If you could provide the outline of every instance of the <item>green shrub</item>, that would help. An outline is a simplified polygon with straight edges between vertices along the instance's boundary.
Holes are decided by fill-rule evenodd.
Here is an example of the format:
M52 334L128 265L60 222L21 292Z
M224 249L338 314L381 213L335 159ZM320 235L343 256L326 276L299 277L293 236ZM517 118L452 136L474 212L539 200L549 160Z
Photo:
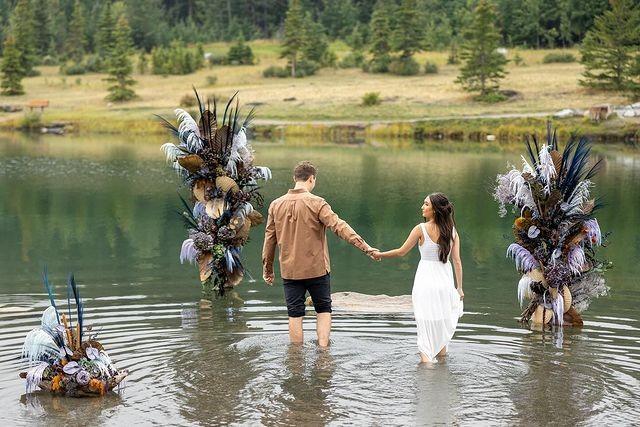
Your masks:
M380 96L379 92L368 92L363 95L362 100L362 105L365 106L373 106L378 105L381 103Z
M48 66L58 65L58 62L56 58L50 55L47 55L43 57L41 61L41 65Z
M97 55L87 55L83 61L83 65L86 72L92 72L96 73L104 70L106 65L102 59Z
M425 74L437 74L438 72L438 66L434 63L430 61L426 61L424 71L425 69Z
M162 75L182 75L192 73L203 66L203 62L200 58L201 53L201 49L190 49L180 42L174 41L167 47L157 47L153 49L151 53L152 65L152 73Z
M64 75L79 75L84 74L86 73L86 69L84 65L85 64L73 62L63 64L60 68L60 73Z
M186 94L180 99L180 103L179 105L186 108L193 107L197 105L197 100L194 94Z
M20 122L19 127L20 129L29 130L39 130L42 126L41 113L35 112L26 112Z
M518 54L520 53L516 53L513 59L513 63L514 62L516 66L522 66L527 65L524 63L524 59Z
M291 74L290 70L289 70L285 67L275 66L277 65L273 65L263 70L263 77L270 78L276 77L279 78L285 78L290 76Z
M570 53L550 53L545 55L542 61L544 63L569 63L576 62L576 59L574 55Z
M217 76L215 75L208 75L210 76L206 76L206 85L209 86L214 86L217 82Z
M491 92L484 95L480 95L474 98L477 101L487 103L496 103L504 101L508 98L507 97L499 92Z
M338 63L338 67L343 68L359 68L363 66L365 61L364 54L360 51L353 51L347 55Z
M390 60L387 56L386 58L381 58L377 60L372 60L367 64L363 65L363 69L365 72L376 73L385 73L389 72Z
M420 72L420 67L418 63L411 57L407 58L397 58L391 61L389 68L389 72L393 74L405 76L416 75Z
M209 64L210 67L216 65L226 65L227 63L227 57L226 55L222 55L210 53L208 53L207 56L207 60Z
M315 73L319 68L319 64L311 61L300 61L297 65L296 70L295 77L303 77L315 74ZM272 78L270 77L284 78L291 77L291 68L289 64L285 67L281 67L273 65L264 70L263 71L263 77Z
M254 55L250 46L246 45L241 38L237 43L231 46L227 54L227 63L231 65L252 65L254 62Z

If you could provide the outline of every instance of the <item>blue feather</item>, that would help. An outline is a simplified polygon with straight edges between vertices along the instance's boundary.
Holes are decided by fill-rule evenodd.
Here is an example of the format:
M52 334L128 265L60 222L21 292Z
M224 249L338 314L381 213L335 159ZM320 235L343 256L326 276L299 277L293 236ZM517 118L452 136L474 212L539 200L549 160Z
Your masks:
M74 276L71 272L68 279L68 284L71 289L73 293L76 305L77 317L77 321L79 328L79 339L82 343L83 327L83 303L80 297L76 282Z
M51 306L55 309L55 312L58 323L60 322L59 314L55 303L55 299L52 286L48 279L48 270L46 265L44 266L43 279L44 285L46 290L47 290L49 297Z

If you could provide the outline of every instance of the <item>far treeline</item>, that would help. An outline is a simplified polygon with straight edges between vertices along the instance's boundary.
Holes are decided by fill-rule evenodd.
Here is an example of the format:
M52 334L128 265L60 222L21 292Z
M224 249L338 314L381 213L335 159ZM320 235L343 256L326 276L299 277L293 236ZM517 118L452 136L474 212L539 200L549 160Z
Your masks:
M304 77L323 67L359 67L366 72L405 75L437 73L437 65L428 62L422 66L415 61L414 53L427 50L448 50L450 64L461 64L457 81L465 90L478 93L477 100L493 102L505 99L499 88L499 81L506 76L506 47L545 48L579 46L585 70L581 84L592 88L622 92L636 96L640 89L640 0L413 0L263 0L259 2L247 0L119 0L0 0L0 18L3 41L2 78L3 95L23 94L21 78L37 75L36 65L59 65L62 74L81 74L87 72L109 73L109 101L124 101L135 98L132 56L138 54L137 66L139 74L188 74L204 66L205 53L201 43L235 39L235 43L223 59L208 56L211 65L253 64L254 58L246 39L274 38L282 41L281 57L287 60L285 67L273 66L264 70L264 77ZM339 61L329 46L334 40L343 40L352 50Z
M237 39L278 38L282 35L284 21L289 5L288 0L125 0L112 2L116 10L124 12L131 28L134 47L150 52L154 46L167 46L174 40L190 43L220 41L232 41ZM597 16L609 8L607 0L495 0L501 45L539 48L567 47L581 42ZM110 2L103 0L81 0L82 16L73 16L75 0L32 0L38 26L41 33L38 37L40 55L63 54L66 41L74 30L70 22L77 18L94 23ZM471 13L477 2L466 0L417 0L418 23L424 34L421 43L426 50L444 49L461 36L471 17ZM357 26L366 38L377 0L301 0L301 7L310 13L313 20L321 24L325 33L332 39L347 39ZM0 35L6 36L11 14L18 0L0 0ZM99 25L88 25L83 29L88 52L95 52L99 44ZM397 6L401 1L386 0L387 7Z

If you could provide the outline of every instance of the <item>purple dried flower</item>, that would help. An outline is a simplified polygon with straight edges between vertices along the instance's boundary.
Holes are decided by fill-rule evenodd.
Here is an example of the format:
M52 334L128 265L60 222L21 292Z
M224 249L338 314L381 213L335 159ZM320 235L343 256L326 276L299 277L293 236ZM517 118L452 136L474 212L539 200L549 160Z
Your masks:
M192 234L191 236L198 251L203 252L211 251L215 243L213 236L206 233L201 232L197 232Z
M90 377L90 376L88 372L84 370L79 370L81 371L78 371L75 377L75 379L78 384L83 386L89 383Z
M550 287L555 288L560 288L561 286L568 285L571 279L571 271L568 266L561 262L557 262L553 265L548 267L544 272L544 276L547 283Z
M195 248L193 239L186 239L182 245L180 256L180 262L183 263L188 260L191 263L195 263L197 254Z
M234 238L235 236L235 231L226 226L224 226L218 229L218 233L217 235L220 240L230 240Z
M537 227L532 225L532 226L529 227L527 234L530 239L534 239L538 237L540 233L540 229Z
M89 360L94 360L98 358L99 358L99 350L95 348L91 347L87 347L85 350L86 355Z
M586 230L588 240L590 246L597 245L602 245L602 237L600 228L598 223L596 219L591 219L584 222L584 227Z
M583 267L586 262L585 255L584 251L582 247L578 245L573 245L568 253L567 262L569 267L571 271L575 276L581 273Z
M72 361L68 363L63 367L64 374L65 373L71 375L75 374L76 373L81 370L81 369L77 362L73 361Z
M529 251L525 248L518 244L514 243L508 247L507 252L507 257L512 257L515 261L517 269L525 273L539 267L539 263Z

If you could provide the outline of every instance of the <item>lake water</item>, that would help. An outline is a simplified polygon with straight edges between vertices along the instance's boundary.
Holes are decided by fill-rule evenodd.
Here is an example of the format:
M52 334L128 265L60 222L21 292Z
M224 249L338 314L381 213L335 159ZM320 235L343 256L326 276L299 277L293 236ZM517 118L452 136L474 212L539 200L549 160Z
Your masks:
M190 425L230 423L248 425L436 424L561 425L637 424L640 419L640 262L640 184L640 152L625 147L606 147L597 152L606 160L595 190L608 204L597 216L603 229L611 232L611 245L601 252L616 265L607 275L611 295L595 300L584 316L586 326L555 331L533 331L519 325L516 289L519 276L504 253L510 241L511 218L499 218L490 193L496 173L505 171L507 163L519 164L520 146L505 148L459 143L425 144L379 142L368 146L348 146L270 143L255 143L258 163L272 167L274 177L262 190L267 203L289 189L292 166L299 160L310 159L320 168L316 191L372 245L386 250L400 245L416 222L424 195L442 190L454 201L461 239L465 284L465 311L445 362L432 366L419 365L412 314L384 315L335 312L330 350L320 352L315 344L313 311L306 317L304 346L288 345L286 313L281 286L246 281L210 309L199 309L200 288L195 267L179 264L178 255L185 231L177 215L179 180L165 164L159 148L164 138L66 137L0 136L0 420L9 425L54 424L122 425L126 423ZM62 298L66 273L74 271L84 297L88 322L102 328L100 338L118 367L131 370L122 394L93 399L67 399L40 393L26 397L19 352L26 332L38 324L40 314L47 304L40 278L45 263ZM399 295L410 294L418 250L405 258L374 263L353 248L331 236L332 290ZM254 233L243 254L247 268L260 279L263 226Z

